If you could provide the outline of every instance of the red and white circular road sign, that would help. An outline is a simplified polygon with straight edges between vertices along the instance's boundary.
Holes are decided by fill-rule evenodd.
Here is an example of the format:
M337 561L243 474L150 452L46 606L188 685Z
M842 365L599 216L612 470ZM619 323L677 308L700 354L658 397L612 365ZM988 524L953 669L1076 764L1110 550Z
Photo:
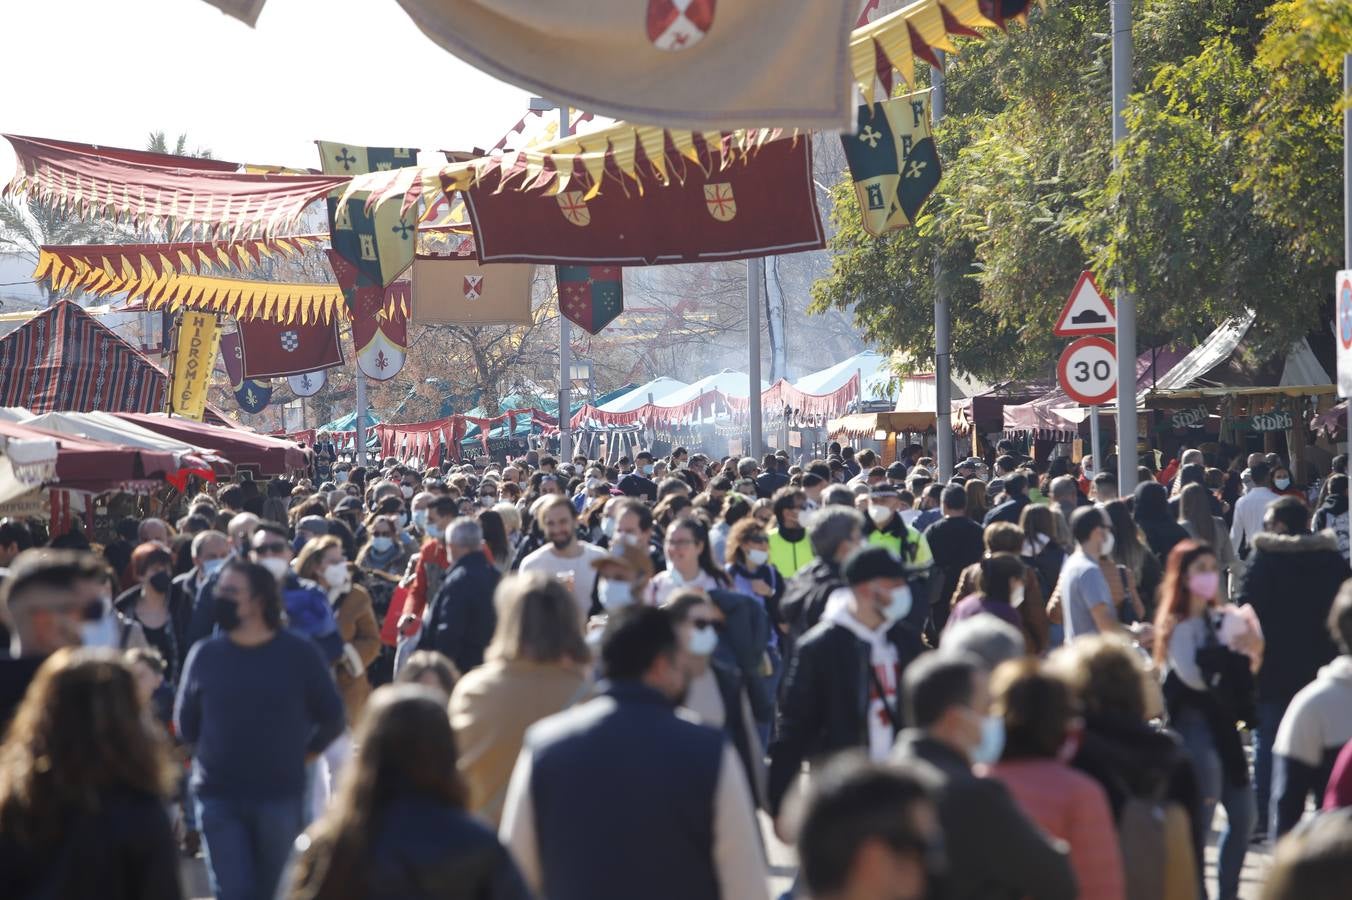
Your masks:
M1071 398L1086 406L1100 405L1117 398L1117 364L1114 343L1102 337L1085 337L1071 343L1061 355L1057 366L1058 379L1063 391Z

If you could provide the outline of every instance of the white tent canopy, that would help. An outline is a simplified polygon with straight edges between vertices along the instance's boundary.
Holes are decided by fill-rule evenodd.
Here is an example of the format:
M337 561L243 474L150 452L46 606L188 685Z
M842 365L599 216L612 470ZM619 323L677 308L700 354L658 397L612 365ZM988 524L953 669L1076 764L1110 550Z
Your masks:
M842 387L858 372L861 377L861 394L865 401L891 400L896 379L888 365L888 357L874 351L864 351L825 369L806 375L794 382L793 386L804 393L816 395L830 394Z
M649 402L649 394L655 404L667 405L664 399L676 391L689 387L687 383L665 376L661 376L622 395L600 406L600 411L610 413L632 412Z
M730 369L726 369L701 379L669 394L660 402L660 406L677 406L698 399L700 395L718 391L729 397L744 398L749 396L750 377L745 373L740 373ZM762 391L768 388L769 384L762 380L761 385Z
M123 446L130 446L173 453L181 466L183 455L193 455L207 460L220 459L214 451L180 442L107 413L92 411L88 412L50 412L23 420L20 424L29 425L50 431L82 437Z
M32 412L26 408L17 406L13 407L0 407L0 420L17 423L21 422L32 417Z

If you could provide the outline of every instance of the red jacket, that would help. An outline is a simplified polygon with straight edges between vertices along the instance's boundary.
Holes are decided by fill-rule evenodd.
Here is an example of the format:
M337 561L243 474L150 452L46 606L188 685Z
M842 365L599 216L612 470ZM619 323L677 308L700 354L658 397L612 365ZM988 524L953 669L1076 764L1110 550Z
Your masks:
M419 551L415 564L413 578L403 612L421 619L429 599L436 591L449 566L449 562L444 542L428 539L423 544Z

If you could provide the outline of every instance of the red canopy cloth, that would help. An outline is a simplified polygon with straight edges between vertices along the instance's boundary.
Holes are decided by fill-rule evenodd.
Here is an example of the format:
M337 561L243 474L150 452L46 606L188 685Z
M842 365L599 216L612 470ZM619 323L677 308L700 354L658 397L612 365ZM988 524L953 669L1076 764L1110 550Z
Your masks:
M235 165L39 138L4 135L14 147L19 168L3 194L26 193L54 206L75 211L86 217L106 216L159 227L172 223L176 230L190 225L203 232L237 237L265 235L294 224L311 202L348 183L351 178L334 176L239 173L233 170Z
M572 428L628 426L640 424L646 427L682 422L696 415L709 416L721 405L735 420L749 415L749 398L730 396L714 388L680 405L666 406L650 403L626 412L605 412L587 403L572 416ZM804 393L782 378L761 394L762 410L773 416L782 415L786 409L796 418L803 419L811 417L827 418L844 414L849 404L860 394L860 377L856 372L846 383L831 393L819 395Z
M148 429L190 444L214 450L239 467L255 469L263 476L272 477L307 467L311 453L289 441L234 429L206 424L159 414L152 415L120 413L119 417Z
M149 480L160 481L163 476L179 469L173 453L126 447L0 420L0 434L7 438L30 439L53 439L58 445L55 487L94 493L130 487L132 482Z

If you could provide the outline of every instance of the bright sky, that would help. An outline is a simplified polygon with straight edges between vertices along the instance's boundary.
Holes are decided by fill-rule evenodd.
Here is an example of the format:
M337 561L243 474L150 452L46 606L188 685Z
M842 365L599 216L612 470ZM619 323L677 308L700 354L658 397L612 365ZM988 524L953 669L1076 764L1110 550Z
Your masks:
M394 0L269 0L254 30L200 0L10 0L0 10L0 34L6 36L0 56L0 132L143 149L150 131L188 134L190 147L210 147L215 157L234 161L317 168L316 138L361 145L420 147L425 164L443 161L431 151L491 146L527 112L528 93L493 79L443 51L421 33ZM0 184L8 180L15 166L9 143L0 141Z

